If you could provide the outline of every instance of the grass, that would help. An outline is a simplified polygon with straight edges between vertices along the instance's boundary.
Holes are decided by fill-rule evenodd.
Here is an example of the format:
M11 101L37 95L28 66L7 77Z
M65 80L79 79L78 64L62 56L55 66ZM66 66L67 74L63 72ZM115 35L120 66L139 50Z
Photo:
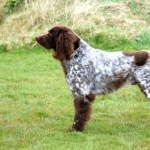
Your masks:
M8 52L5 50L0 52L0 65L1 63L0 72L1 72L0 85L1 92L0 93L0 149L4 150L7 149L48 149L55 150L59 149L76 150L80 149L87 150L91 149L96 150L102 149L106 150L113 149L118 150L122 149L125 150L136 149L146 150L150 149L150 115L149 117L150 109L149 104L144 96L136 86L130 86L122 89L112 94L105 96L98 96L93 105L93 113L92 118L86 128L82 133L78 132L66 132L71 125L74 111L73 106L73 101L71 93L67 86L63 76L63 72L58 62L53 59L50 52L45 51L38 47L31 48L25 47L20 48Z

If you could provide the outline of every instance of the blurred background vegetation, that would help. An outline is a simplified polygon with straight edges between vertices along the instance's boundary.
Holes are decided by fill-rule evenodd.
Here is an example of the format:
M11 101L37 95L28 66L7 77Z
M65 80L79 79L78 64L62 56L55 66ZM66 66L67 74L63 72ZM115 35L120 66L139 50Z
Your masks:
M6 45L10 50L14 45L19 46L27 44L34 44L35 40L35 36L41 33L46 31L53 26L59 24L64 24L70 26L74 30L82 37L86 40L92 43L98 42L94 46L100 47L99 43L104 41L105 45L103 43L102 48L112 48L112 44L110 47L106 47L109 45L105 40L112 41L111 43L115 43L119 41L121 46L124 42L126 46L131 41L133 45L128 48L139 49L143 48L147 49L149 48L150 30L150 1L146 0L140 1L142 0L75 0L77 1L69 0L64 1L62 0L47 0L43 1L39 0L1 0L0 4L0 40L1 38L0 45ZM140 44L137 46L135 45Z

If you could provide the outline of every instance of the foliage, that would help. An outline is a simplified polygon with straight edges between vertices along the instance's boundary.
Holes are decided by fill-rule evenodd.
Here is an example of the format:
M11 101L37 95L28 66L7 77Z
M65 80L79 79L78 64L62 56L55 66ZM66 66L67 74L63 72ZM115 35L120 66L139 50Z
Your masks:
M5 45L0 45L0 53L7 52L8 52L7 46Z
M89 44L90 42L92 46L96 48L102 49L110 51L116 50L131 51L144 49L146 50L150 49L150 32L147 32L148 30L144 31L142 31L140 35L133 39L130 39L130 40L125 37L117 37L113 38L109 36L105 36L101 34L96 34L98 35L94 36L88 40Z
M0 0L0 26L4 18L4 8L5 0Z
M26 0L7 0L4 6L5 10L5 13L10 13L14 11L20 7L25 1Z
M66 25L70 27L80 35L84 38L88 40L90 38L100 35L114 39L119 41L121 38L130 40L136 38L141 35L144 30L148 32L150 27L150 10L149 8L150 4L150 0L143 0L142 2L139 0L86 0L66 0L64 3L64 0L44 0L44 2L40 0L18 0L12 1L8 0L9 11L16 5L15 9L22 5L20 12L19 10L15 13L8 15L1 26L0 35L0 44L5 44L12 48L15 45L23 45L32 42L32 39L37 35L47 31L53 26L58 24L62 24ZM9 33L11 28L11 34Z

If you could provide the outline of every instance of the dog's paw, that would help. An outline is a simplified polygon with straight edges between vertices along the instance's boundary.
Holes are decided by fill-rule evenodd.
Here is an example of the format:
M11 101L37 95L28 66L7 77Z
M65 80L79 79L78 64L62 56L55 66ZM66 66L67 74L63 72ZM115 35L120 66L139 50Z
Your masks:
M85 129L84 128L80 129L76 128L78 129L71 127L73 128L68 129L67 132L81 132Z

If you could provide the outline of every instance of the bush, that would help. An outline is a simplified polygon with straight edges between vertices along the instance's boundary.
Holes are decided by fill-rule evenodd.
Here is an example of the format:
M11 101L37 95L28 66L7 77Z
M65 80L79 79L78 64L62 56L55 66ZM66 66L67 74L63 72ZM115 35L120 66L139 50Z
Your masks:
M0 45L0 53L8 52L10 50L8 50L6 45Z
M14 11L20 7L23 3L25 3L26 0L7 0L4 6L5 11L6 15L8 13L10 13Z

